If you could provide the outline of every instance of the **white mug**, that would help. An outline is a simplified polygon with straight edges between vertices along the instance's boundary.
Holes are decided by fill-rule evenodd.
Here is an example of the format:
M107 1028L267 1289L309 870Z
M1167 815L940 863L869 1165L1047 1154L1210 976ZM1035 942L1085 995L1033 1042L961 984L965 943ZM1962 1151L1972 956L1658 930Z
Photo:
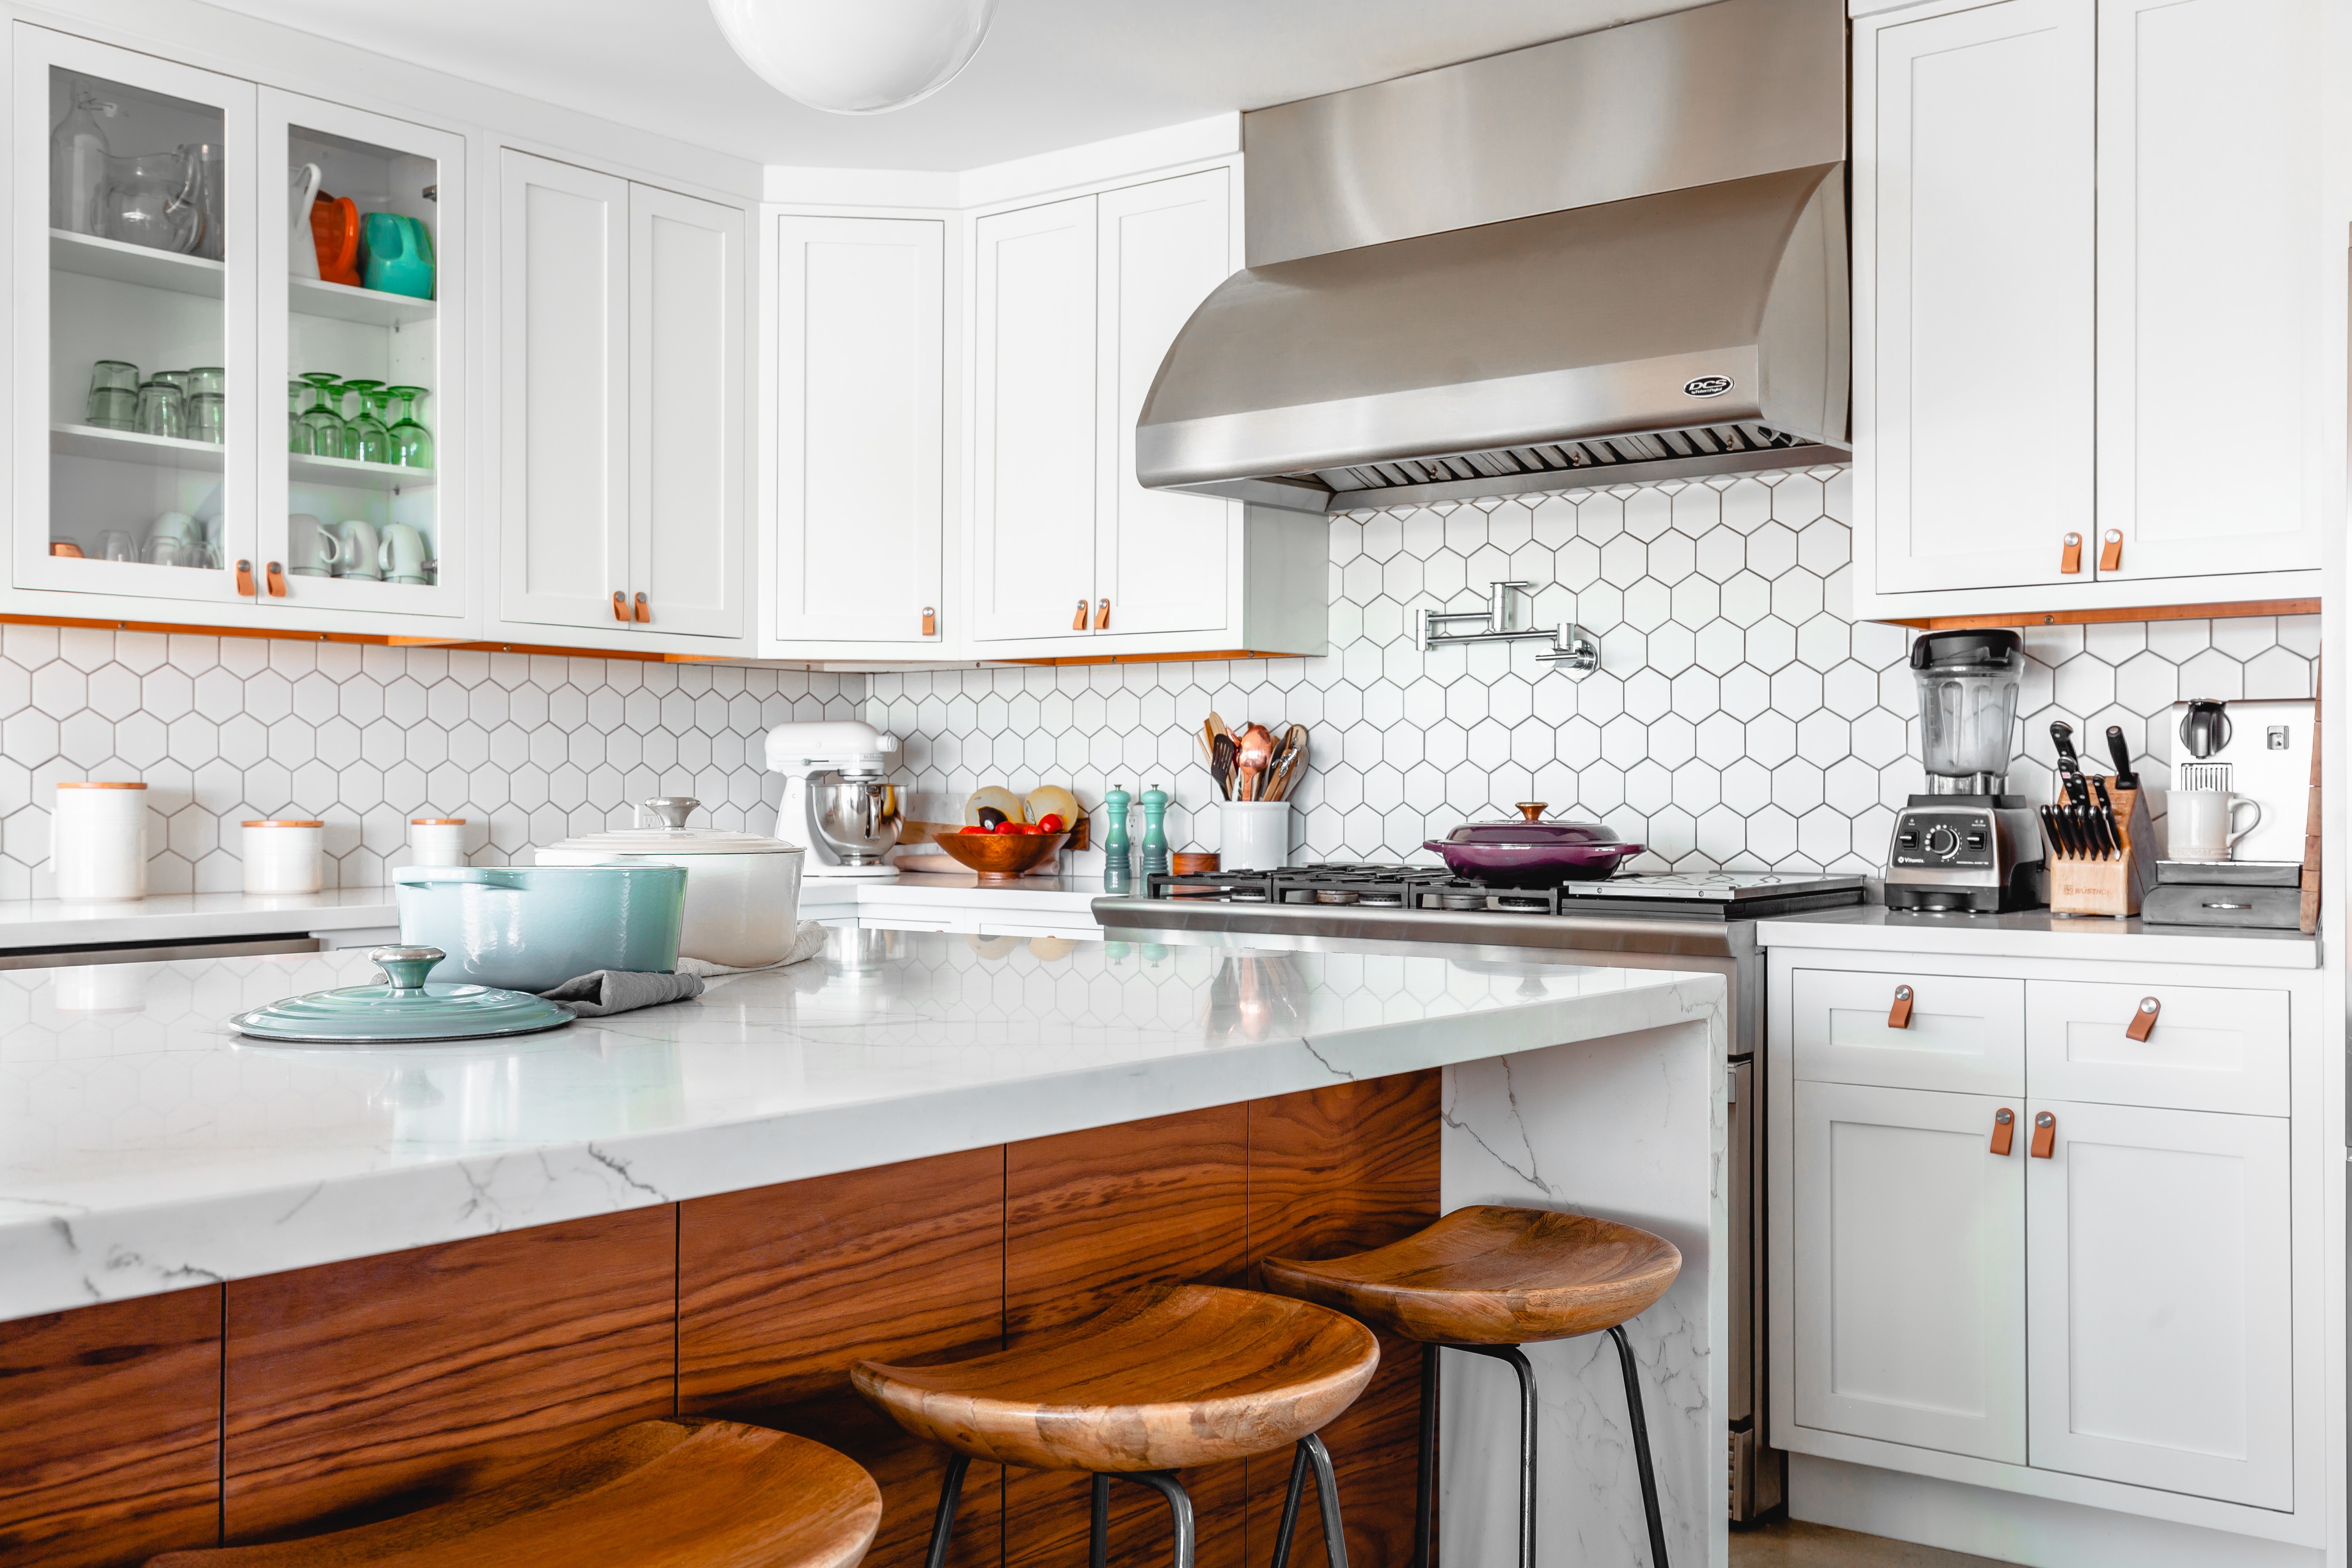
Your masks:
M191 553L203 538L203 531L194 518L186 512L167 511L158 516L148 531L149 543L166 538L176 541L184 553Z
M291 574L316 577L331 576L343 559L340 542L313 514L289 514L289 551L291 561L289 570Z
M341 576L380 581L383 574L377 563L380 551L379 536L373 525L363 520L350 520L336 525L333 531L338 537L342 565Z
M2257 801L2225 791L2176 790L2168 794L2169 858L2178 860L2219 861L2230 859L2235 845L2262 821L2262 808ZM2242 808L2253 814L2242 826L2238 826L2236 813Z
M407 584L425 583L425 563L430 552L421 531L411 526L396 522L387 524L382 531L378 563L387 581Z

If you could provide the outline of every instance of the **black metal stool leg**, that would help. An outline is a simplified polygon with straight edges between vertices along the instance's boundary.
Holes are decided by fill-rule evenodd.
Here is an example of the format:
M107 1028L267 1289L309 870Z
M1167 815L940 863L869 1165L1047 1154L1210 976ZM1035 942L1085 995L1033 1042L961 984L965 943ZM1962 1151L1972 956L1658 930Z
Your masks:
M944 1568L950 1538L956 1515L961 1489L971 1461L968 1456L957 1452L950 1455L942 1482L927 1562L927 1568Z
M1521 1394L1521 1456L1519 1497L1520 1568L1536 1568L1537 1389L1532 1367L1518 1347L1489 1345L1458 1345L1451 1347L1509 1363L1517 1375Z
M1318 1435L1310 1434L1300 1440L1297 1447L1301 1457L1311 1460L1316 1477L1319 1517L1324 1533L1328 1568L1348 1568L1344 1531L1334 1471L1328 1450Z
M1278 1527L1271 1568L1286 1568L1291 1552L1304 1484L1310 1462L1303 1444L1295 1447L1293 1462Z
M1415 1523L1416 1533L1411 1568L1429 1568L1433 1553L1433 1504L1437 1442L1440 1345L1429 1343L1423 1345L1421 1376L1421 1402Z
M1175 1535L1174 1568L1193 1568L1195 1539L1193 1514L1188 1495L1172 1472L1155 1471L1126 1474L1120 1478L1150 1488L1160 1492L1169 1504Z
M1108 1552L1109 1477L1102 1473L1091 1476L1091 1492L1089 1556L1089 1568L1106 1568Z
M1633 1437L1650 1541L1653 1568L1669 1568L1660 1508L1648 1437L1636 1361L1622 1326L1612 1326L1607 1331L1616 1342L1626 1391Z

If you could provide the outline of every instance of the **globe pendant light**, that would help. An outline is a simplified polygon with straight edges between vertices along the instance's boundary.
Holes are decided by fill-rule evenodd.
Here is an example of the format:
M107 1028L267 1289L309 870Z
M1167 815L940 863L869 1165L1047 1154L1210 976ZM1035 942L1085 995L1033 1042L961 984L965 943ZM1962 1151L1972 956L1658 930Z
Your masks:
M782 92L811 107L845 115L880 113L912 104L942 88L963 69L980 47L992 20L996 0L710 0L711 10L732 48L760 77Z

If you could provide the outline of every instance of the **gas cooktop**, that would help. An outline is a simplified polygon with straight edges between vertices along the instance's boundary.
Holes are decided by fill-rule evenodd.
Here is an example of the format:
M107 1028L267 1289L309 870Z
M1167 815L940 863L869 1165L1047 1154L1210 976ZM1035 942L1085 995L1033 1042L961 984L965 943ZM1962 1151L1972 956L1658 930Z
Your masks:
M1327 863L1264 871L1151 874L1146 880L1145 897L1250 905L1313 905L1524 915L1613 916L1652 914L1699 920L1748 920L1863 902L1864 880L1860 875L1716 871L1616 876L1603 880L1567 882L1555 889L1505 889L1456 878L1441 866Z

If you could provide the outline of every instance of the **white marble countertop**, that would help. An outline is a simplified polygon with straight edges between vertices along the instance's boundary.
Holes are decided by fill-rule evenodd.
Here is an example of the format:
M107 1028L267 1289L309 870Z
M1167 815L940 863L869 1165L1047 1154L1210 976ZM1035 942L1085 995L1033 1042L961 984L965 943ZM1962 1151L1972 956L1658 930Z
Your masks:
M372 929L397 924L391 888L335 889L309 895L251 895L239 892L158 895L137 900L73 901L55 899L0 900L0 952L132 942L172 942Z
M1937 953L1954 956L2089 959L2095 962L2214 965L2306 970L2320 967L2318 938L2289 931L2241 931L2143 925L2142 921L2057 916L2045 909L1995 915L1924 913L1864 905L1764 920L1756 924L1759 945L1871 952Z
M715 982L703 998L500 1044L357 1047L268 1046L230 1033L223 1019L284 995L374 977L358 952L0 973L0 1319L1234 1101L1716 1016L1723 995L1717 977L1537 963L1471 963L1411 953L1297 952L1245 944L1174 947L847 928L811 963Z

